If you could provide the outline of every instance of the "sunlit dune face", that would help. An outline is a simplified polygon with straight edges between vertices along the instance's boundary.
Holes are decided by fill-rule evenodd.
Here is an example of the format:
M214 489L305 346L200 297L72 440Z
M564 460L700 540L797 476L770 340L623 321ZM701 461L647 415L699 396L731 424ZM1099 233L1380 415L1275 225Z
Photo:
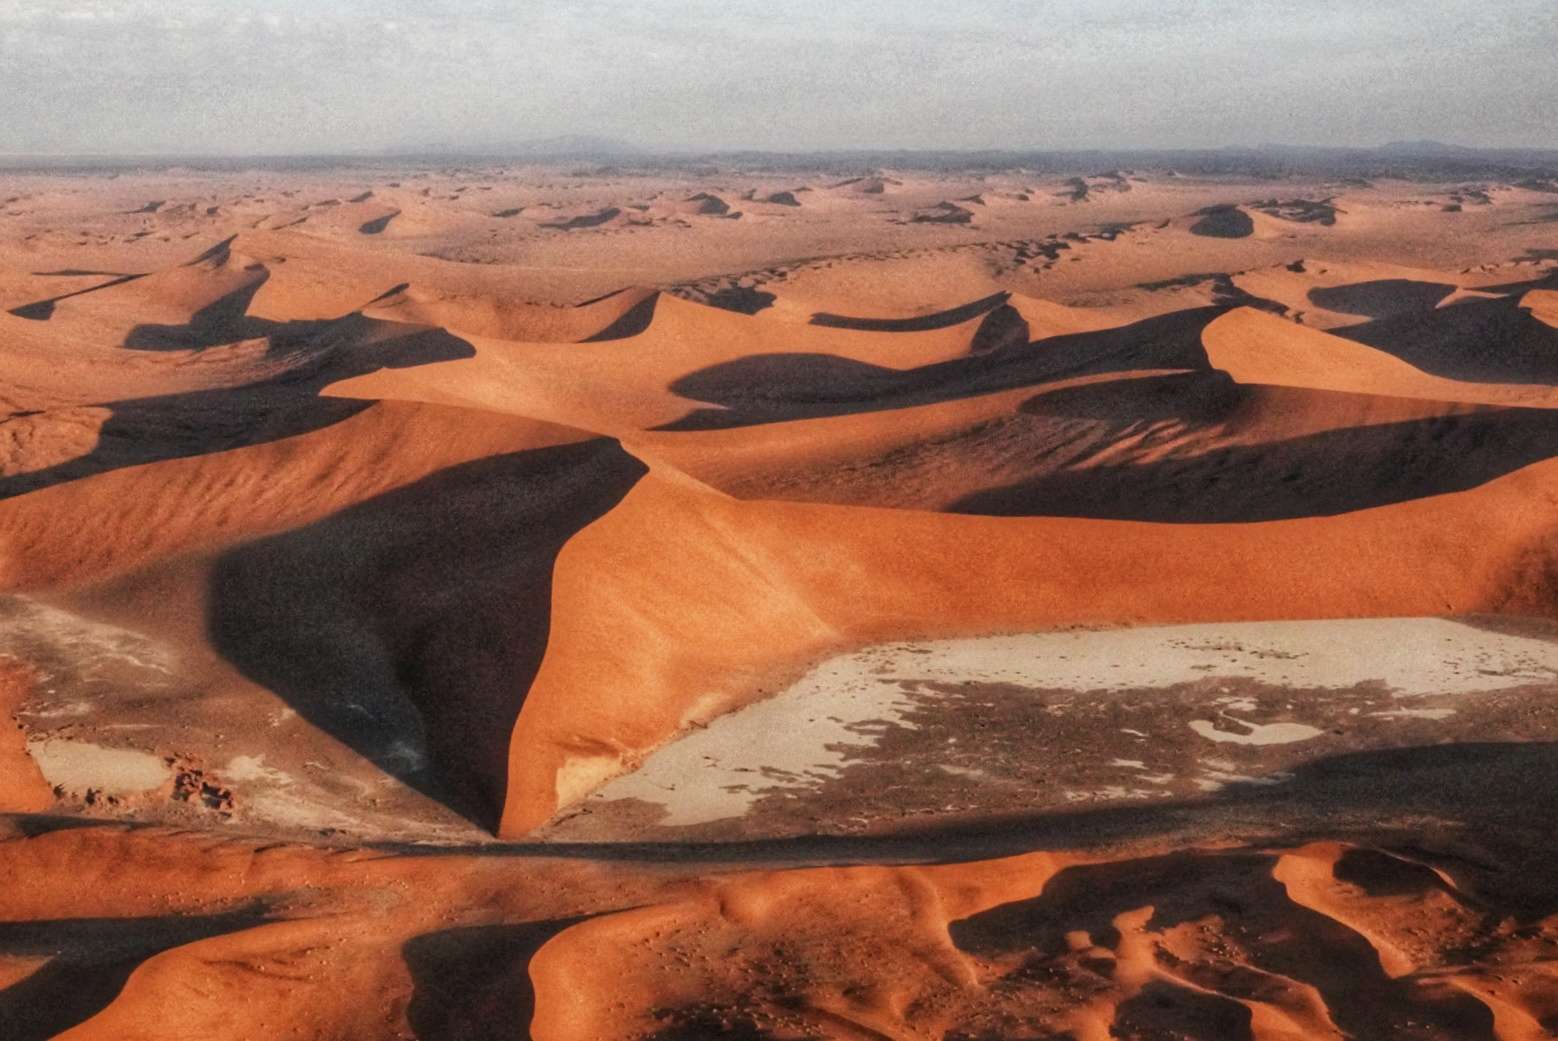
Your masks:
M929 166L383 163L307 167L0 173L0 934L0 1036L7 1038L657 1038L1477 1039L1532 1041L1558 1032L1558 915L1550 845L1558 810L1558 267L1546 174L1397 178L1350 167L1273 179L1263 171Z

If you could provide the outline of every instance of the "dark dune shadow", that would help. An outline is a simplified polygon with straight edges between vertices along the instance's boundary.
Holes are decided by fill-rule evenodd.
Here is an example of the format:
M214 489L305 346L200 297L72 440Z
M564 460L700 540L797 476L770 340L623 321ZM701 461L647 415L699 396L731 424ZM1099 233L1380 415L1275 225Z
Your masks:
M1277 301L1255 295L1236 284L1232 276L1223 272L1195 273L1141 284L1140 288L1155 291L1168 289L1206 285L1211 289L1211 301L1217 305L1231 307L1250 307L1285 316L1289 310L1287 306Z
M563 220L539 224L540 228L555 230L567 231L594 228L608 223L621 215L622 209L615 207L608 207L595 213L577 216Z
M252 284L239 287L200 309L185 323L168 325L151 323L135 326L126 336L123 346L143 350L176 350L197 349L262 337L272 337L280 341L295 340L327 327L327 321L278 322L249 316L247 312L255 296L271 276L268 270L260 270ZM14 316L37 321L47 321L53 317L58 303L146 278L147 274L122 274L68 270L48 274L65 275L109 274L114 277L97 285L17 307L7 312ZM184 266L226 261L237 236L231 236L204 251Z
M1195 852L1170 854L1150 859L1064 869L1046 883L1040 896L1002 905L950 923L949 933L959 949L983 957L996 957L1017 947L1055 955L1068 951L1067 933L1084 929L1097 945L1113 948L1122 937L1115 923L1120 914L1150 905L1155 907L1148 928L1170 928L1195 919L1199 903L1218 890L1244 890L1270 896L1277 884L1269 875L1269 856L1256 853L1211 854ZM1280 897L1271 902L1279 906L1287 901Z
M648 330L653 320L660 297L660 292L649 293L641 302L634 305L603 329L581 341L585 343L602 342L624 339L639 335Z
M657 429L672 431L728 428L795 419L850 414L941 402L1064 378L1136 369L1209 369L1209 363L1201 343L1201 331L1227 308L1203 307L1147 319L1117 329L1059 336L1028 344L1009 320L996 319L995 329L1007 338L966 356L905 371L823 354L771 354L740 358L691 373L672 383L669 389L683 397L720 406L697 410Z
M53 317L56 305L62 301L137 280L146 276L142 274L119 274L100 284L16 307L6 312L14 316L35 321L47 321ZM84 275L113 274L104 272L65 271L52 273L62 275Z
M473 346L439 328L414 328L411 332L367 345L345 344L343 349L330 349L334 339L325 338L318 360L265 382L232 388L195 391L109 403L110 417L102 424L96 446L83 456L36 471L0 477L0 500L116 469L158 461L196 456L278 440L331 426L371 406L373 402L317 396L320 389L333 382L385 368L401 368L475 356ZM373 321L355 315L330 324L330 337L347 338L364 330ZM272 349L280 353L307 345L307 336L292 342L273 337Z
M906 223L916 224L971 225L974 221L975 215L973 211L949 202L945 201L929 209L917 212L908 217Z
M1031 328L1019 311L1008 304L1003 304L988 312L975 331L970 344L970 354L978 354L1026 346L1031 341Z
M240 546L220 558L211 575L207 624L215 648L248 678L281 696L300 715L397 778L490 830L496 827L505 797L511 732L548 642L555 556L574 534L613 508L648 470L609 438L586 442L524 451L454 466L306 527Z
M1218 1041L1255 1041L1251 1010L1239 1000L1209 991L1178 985L1163 979L1156 979L1149 982L1134 996L1119 1004L1112 1029L1113 1036L1125 1038L1214 1038Z
M1386 279L1325 288L1317 287L1309 291L1308 298L1313 304L1327 310L1373 318L1382 318L1401 314L1431 311L1444 299L1457 290L1457 286L1404 279Z
M746 315L755 315L773 306L777 298L775 294L759 290L754 287L744 286L728 286L708 293L702 301L710 306Z
M1220 369L1139 377L1135 379L1057 388L1032 396L1017 407L1022 415L1081 420L1108 424L1116 429L1104 440L1111 441L1140 430L1142 426L1165 422L1193 426L1203 426L1227 420L1252 392Z
M1388 1037L1403 1022L1432 1023L1438 1036L1495 1041L1491 1011L1474 997L1446 988L1425 988L1410 976L1395 980L1381 968L1379 955L1368 939L1335 919L1295 903L1271 873L1273 859L1270 855L1192 852L1112 864L1067 868L1050 880L1037 898L1006 904L950 924L949 932L956 947L985 959L1024 957L1026 974L1043 979L1049 970L1063 974L1068 971L1066 932L1082 929L1099 945L1112 948L1120 942L1117 917L1150 906L1149 930L1166 930L1214 916L1241 941L1242 955L1258 971L1308 983L1317 989L1334 1020L1349 1037ZM1149 989L1119 1008L1117 1025L1153 1024L1159 1029L1177 1020L1186 1037L1250 1038L1248 1009L1232 1000L1160 981L1159 990ZM1242 981L1190 961L1178 965L1191 982L1212 989Z
M874 318L845 316L822 312L812 314L811 324L828 327L883 332L909 332L934 330L957 325L984 314L1010 301L1010 293L1000 292L988 297L934 314L904 318Z
M342 399L304 397L295 401L270 400L236 391L212 390L113 403L111 416L103 423L96 445L82 456L38 470L0 477L0 501L71 481L130 466L202 455L274 441L335 425L368 407L372 402Z
M1191 234L1203 237L1234 239L1246 238L1253 235L1255 228L1253 218L1238 206L1229 204L1209 207L1195 213L1201 219L1190 227Z
M362 223L358 229L359 233L370 236L382 234L400 214L398 210L390 214Z
M1558 223L1558 204L1541 204L1542 214L1525 220L1509 222L1506 226L1511 227L1540 225L1545 224Z
M968 495L948 507L949 512L991 516L1060 516L1176 523L1238 523L1333 515L1474 488L1528 465L1558 455L1558 411L1509 409L1331 431L1259 445L1242 445L1144 463L1052 471ZM1120 410L1119 390L1106 384L1058 391L1032 398L1022 406L1025 412L1086 418L1119 426L1114 438L1153 436L1150 425L1213 422L1239 400L1233 384L1221 393L1204 378L1167 377L1151 381L1132 381L1131 412ZM1149 398L1139 393L1154 383L1160 392Z
M528 971L529 962L542 945L566 929L588 919L583 917L512 925L496 925L456 928L415 937L403 946L403 955L415 986L407 1012L408 1021L419 1041L509 1041L526 1036L535 1010L535 995Z
M175 325L143 324L131 329L124 341L124 347L142 350L173 350L198 349L242 340L317 328L322 322L282 323L251 317L247 313L253 299L270 276L267 270L251 284L235 289L195 312L187 323Z
M411 283L408 281L396 284L378 295L364 305L364 309L382 303L387 300L400 294L405 292L411 288Z
M1551 268L1544 271L1536 277L1503 284L1479 287L1481 291L1506 295L1522 295L1526 292L1539 289L1558 290L1558 268ZM1554 255L1549 259L1558 259L1558 251L1549 251Z
M0 1037L10 1041L47 1041L105 1010L120 993L133 971L148 958L179 946L264 924L268 919L264 909L259 906L219 915L105 919L98 918L0 923L0 954L16 956L50 956L50 960L25 978L0 991Z
M1337 862L1333 870L1336 880L1355 886L1370 897L1408 896L1417 893L1437 890L1454 895L1455 891L1442 877L1426 865L1403 861L1378 850L1358 848L1347 851Z
M1332 199L1291 199L1285 200L1273 198L1255 204L1256 208L1269 215L1298 224L1316 224L1326 227L1336 226L1338 215L1346 212L1337 208Z
M788 353L746 356L680 377L670 388L680 395L697 400L734 404L769 402L796 405L845 405L905 393L927 381L912 374L830 354Z
M684 200L688 203L696 204L694 212L700 215L715 216L722 216L731 212L731 206L718 196L705 192L699 192Z
M1360 325L1333 330L1334 334L1377 348L1433 375L1466 381L1558 385L1558 330L1520 307L1516 297L1483 300L1472 300L1433 310L1381 318Z

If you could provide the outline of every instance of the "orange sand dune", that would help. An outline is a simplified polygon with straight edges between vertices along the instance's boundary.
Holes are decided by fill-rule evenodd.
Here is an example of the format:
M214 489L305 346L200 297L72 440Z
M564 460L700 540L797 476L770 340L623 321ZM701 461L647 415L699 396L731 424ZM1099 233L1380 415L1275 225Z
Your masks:
M782 368L803 371L810 358L820 365L847 364L859 373L869 366L893 373L959 359L969 355L988 316L982 314L948 326L920 331L891 333L766 321L662 295L653 299L653 316L642 333L590 344L516 344L472 338L477 354L467 361L394 373L387 372L334 384L328 393L345 397L417 400L517 413L607 432L647 428L682 420L698 403L673 389L677 381L698 372L753 358L785 359Z
M1239 308L1209 325L1203 334L1209 362L1240 382L1273 384L1446 401L1548 407L1558 404L1558 394L1551 386L1471 382L1433 376L1389 354L1329 334L1292 325L1272 315L1249 308Z
M1199 237L1223 239L1272 238L1282 235L1286 231L1281 220L1251 207L1225 204L1206 208L1180 221L1190 234Z
M412 483L448 467L503 454L588 440L588 434L526 419L497 415L464 418L435 406L393 402L324 410L301 407L280 415L274 435L251 447L113 469L87 480L69 481L0 503L0 526L5 538L0 585L7 589L51 589L101 580L172 555L228 545L256 535L308 523L372 497ZM89 508L102 495L122 504L112 512ZM319 429L291 434L284 425L289 419ZM82 517L79 525L61 526L53 520L62 514ZM170 495L189 505L170 510Z
M593 339L616 339L642 331L658 302L649 291L626 290L573 308L518 303L487 297L464 297L427 292L410 285L380 297L363 309L363 314L411 323L442 326L453 332L491 339L537 342L574 342Z
M1558 610L1558 313L1549 193L1535 187L1324 178L1105 171L810 169L557 168L498 162L382 164L366 158L336 167L0 171L0 941L0 1037L17 1041L293 1037L460 1039L1146 1038L1525 1041L1558 1035L1558 927L1550 849L1558 788L1551 647ZM1097 633L1092 628L1244 620L1288 625Z
M39 315L39 321L58 323L73 336L92 342L151 350L210 346L256 335L243 324L250 301L269 276L269 270L261 261L233 250L227 241L209 249L187 264L141 277L123 279L99 289L74 295L25 313Z
M539 1008L532 1034L545 1041L638 1036L658 1028L782 1037L973 1036L1038 1025L1089 1041L1174 1029L1177 1036L1289 1041L1304 1038L1455 1036L1520 1041L1544 1037L1558 1007L1552 962L1530 963L1526 941L1503 932L1475 963L1419 940L1492 925L1480 901L1441 882L1432 869L1391 853L1351 845L1325 844L1278 852L1192 851L1134 860L1090 863L1039 854L995 862L915 868L862 867L747 875L714 884L701 897L596 919L560 934L539 951L532 964ZM1422 963L1403 955L1401 943L1422 951ZM1317 943L1330 953L1324 960L1310 956Z
M700 878L697 866L452 853L354 853L98 827L0 840L0 862L29 880L56 870L50 885L11 886L0 900L7 918L63 938L20 968L20 990L36 995L49 1036L89 1039L162 1037L170 1029L223 1041L267 1033L503 1038L526 1026L535 1039L634 1038L674 1030L673 1036L899 1037L1047 1028L1084 1039L1171 1028L1194 1038L1476 1037L1520 1041L1546 1036L1558 1008L1552 907L1527 903L1536 890L1471 859L1486 850L1331 841L1286 848L1146 845L1087 853L1038 853L940 864L737 870Z
M952 635L1061 624L1462 612L1510 608L1550 612L1542 582L1552 525L1541 499L1557 476L1552 463L1538 463L1472 491L1327 518L1249 525L1158 525L1042 518L1012 520L733 500L668 469L648 469L619 448L517 419L460 424L461 438L432 440L416 433L448 415L435 407L378 405L320 432L227 453L119 470L21 497L7 505L7 587L31 591L115 577L111 601L87 593L94 607L152 634L167 626L180 643L197 638L180 619L217 610L232 633L269 632L266 643L218 644L263 683L318 685L297 661L281 631L376 630L390 640L352 665L321 660L320 668L389 670L433 727L443 714L498 713L481 732L501 734L504 719L518 719L496 764L452 763L510 836L532 828L686 724L758 696L771 672L839 647L902 636ZM443 537L453 557L424 556L428 574L397 593L377 578L364 548L381 544L383 554L468 500L475 544ZM470 467L438 476L431 468L489 455L492 478L513 458L518 487L547 473L544 454L577 456L583 500L563 489L485 503ZM75 500L101 498L110 481L129 508L71 530L50 523ZM553 517L561 537L537 566L526 543L510 544L496 533ZM488 631L483 643L425 629L438 615L417 619L444 596L467 604L457 631ZM210 508L165 515L162 497L134 491L181 488ZM1341 552L1367 569L1314 571L1301 564L1320 552ZM338 539L369 567L321 568ZM541 628L514 609L542 579ZM421 446L387 471L376 445ZM159 557L193 552L196 560L126 573ZM266 604L319 604L321 613L275 614ZM302 524L296 533L245 546L239 540ZM280 457L298 484L270 479ZM345 450L366 463L346 482ZM493 662L487 684L472 682L481 660ZM214 480L228 488L221 499L198 493ZM323 521L332 504L362 506ZM212 581L227 598L205 608ZM719 605L693 612L669 609L675 603ZM464 724L451 724L449 740L459 747ZM535 664L497 666L508 653ZM611 695L626 683L637 695L628 701ZM871 582L840 582L840 576L869 574Z
M1555 418L1547 412L1233 382L1223 373L1186 370L1089 376L939 403L700 432L637 435L632 445L740 498L765 498L967 512L1028 513L1147 519L1268 519L1336 512L1468 487L1552 454Z
M151 603L201 605L212 582L243 589L215 606L231 632L366 628L390 642L350 665L325 659L322 666L391 676L429 726L436 759L472 814L522 834L687 724L758 695L767 674L832 649L902 635L933 636L1060 624L1490 610L1512 601L1546 612L1515 572L1521 553L1542 552L1549 526L1529 495L1551 478L1539 441L1512 442L1511 473L1421 478L1384 500L1308 497L1317 512L1356 511L1335 519L1301 516L1281 526L1113 525L1104 520L1044 518L1044 513L1120 516L1119 507L1079 505L1075 491L1048 502L1042 481L1014 512L1000 474L921 504L969 512L1041 514L1021 521L874 511L868 525L837 523L836 507L737 502L665 465L604 441L588 451L581 432L536 442L523 420L466 419L460 439L355 434L357 423L440 424L449 413L437 407L376 406L351 419L323 400L295 419L324 429L223 455L154 463L48 489L13 503L9 585L20 590L85 585L113 576L110 616L142 620ZM647 329L625 339L581 346L476 341L475 358L352 377L331 392L473 404L616 431L673 419L683 410L671 388L725 360L772 353L800 330L660 296ZM403 600L385 591L372 568L339 572L318 567L327 546L414 536L427 509L475 479L436 469L493 456L495 438L535 457L559 451L571 439L595 499L516 499L470 515L498 532L514 525L558 525L543 554L452 540L450 558L427 557L434 571ZM1427 376L1383 354L1243 308L1214 320L1200 332L1208 363L1246 382L1477 402L1505 397ZM930 395L972 396L984 378L975 340L994 310L949 325L909 332L802 326L816 355L874 366L884 374L958 364L951 387L927 384ZM269 480L248 492L148 525L132 511L70 532L47 525L76 496L165 503L130 491L134 484L195 490L238 470L266 476L294 443L314 445L333 494L321 500ZM1298 407L1321 420L1292 421L1295 394L1258 389L1193 456L1219 445L1284 443L1332 428L1387 430L1399 418L1441 438L1454 406L1415 412L1347 395ZM1055 387L1021 405L1037 416L1085 392L1099 409L1147 415L1174 401L1112 392L1174 385L1172 376ZM275 666L292 651L272 634L271 648L219 639L213 649L265 686L317 688L324 675ZM1140 324L997 348L1045 366L1101 336L1105 357L1129 358ZM1133 460L1124 429L1092 452L1126 495L1168 449L1159 431ZM485 646L428 632L424 603L464 597L491 634ZM869 414L831 421L833 450L902 424ZM1373 563L1365 572L1310 571L1300 564L1324 544ZM396 444L394 469L358 467L359 481L342 483L343 466L375 444ZM463 733L478 718L481 733L513 736L474 756ZM256 609L281 601L328 605L293 620ZM540 624L504 616L540 589ZM1249 504L1212 520L1296 515ZM396 325L369 326L344 344L404 335ZM968 424L989 400L938 408ZM552 464L515 460L521 488ZM714 464L742 468L713 440L702 452ZM1324 462L1272 456L1272 472ZM244 539L301 525L296 534L244 546ZM717 612L672 610L672 603L721 605ZM626 703L609 694L627 681L638 695ZM290 462L282 472L311 482L310 470ZM1456 496L1398 500L1481 484ZM473 581L500 598L469 600ZM871 575L870 581L840 588L846 574ZM1196 511L1145 515L1195 520ZM1284 417L1265 433L1261 413Z
M794 665L840 647L894 639L1049 627L1065 623L1126 624L1217 618L1329 617L1512 610L1551 613L1552 521L1543 503L1558 479L1558 464L1545 461L1470 491L1334 517L1250 525L1158 525L1058 519L957 518L797 504L739 503L653 470L610 512L563 547L553 585L554 622L546 653L517 723L501 832L520 835L680 728L761 693L781 633ZM1314 570L1303 563L1332 554L1367 566ZM714 613L667 612L667 604L718 603ZM628 705L603 693L625 683L639 695ZM643 619L670 616L671 627L646 627ZM891 553L895 565L884 574L881 553Z
M1172 1029L1190 1037L1376 1037L1528 1039L1545 1036L1558 1013L1558 937L1546 860L1500 847L1508 836L1542 829L1528 814L1552 806L1539 790L1523 809L1502 800L1544 774L1470 759L1446 775L1419 768L1409 776L1411 796L1358 775L1364 823L1355 826L1332 794L1316 818L1365 835L1293 845L1207 841L1221 825L1214 813L1194 826L1165 822L1134 837L1071 852L1051 852L1024 834L943 836L935 864L904 859L913 842L852 847L881 863L777 868L743 853L717 868L690 860L598 862L505 850L357 851L101 825L4 833L0 865L16 883L0 894L0 912L10 924L0 965L30 1006L0 1005L0 1018L24 1037L154 1038L171 1027L224 1041L263 1032L503 1038L525 1023L534 1038L640 1037L660 1031L844 1038L1045 1029L1087 1038ZM1455 819L1484 822L1463 832L1378 820L1380 806L1422 798L1431 787L1465 792L1438 804ZM1036 851L1002 855L1002 844Z

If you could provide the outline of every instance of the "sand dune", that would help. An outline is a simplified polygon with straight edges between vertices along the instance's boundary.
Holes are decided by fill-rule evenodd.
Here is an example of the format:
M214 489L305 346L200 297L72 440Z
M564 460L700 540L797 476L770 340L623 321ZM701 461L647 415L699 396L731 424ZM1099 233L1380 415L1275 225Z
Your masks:
M626 290L573 307L550 306L487 296L464 296L421 289L413 284L395 288L362 308L365 315L445 328L452 332L489 339L534 342L576 342L598 338L611 339L642 330L655 305L654 294L646 290Z
M830 1037L899 1036L913 1030L959 1033L1039 1023L1077 1038L1109 1038L1146 1030L1256 1039L1397 1036L1540 1037L1553 1013L1553 980L1543 971L1522 986L1500 985L1464 961L1413 962L1397 948L1425 919L1475 930L1481 903L1419 862L1363 846L1321 845L1253 854L1191 852L1125 862L1077 863L1043 855L958 867L833 869L734 879L693 900L610 916L564 932L541 949L532 965L540 1005L534 1033L541 1038L628 1037L643 1030L821 1032ZM634 981L615 994L627 1006L603 1015L595 991L602 979ZM1489 960L1521 959L1521 942L1505 939ZM1335 952L1323 963L1306 957L1313 943Z
M1558 343L1558 326L1544 294L1533 298L1502 297L1469 301L1429 311L1380 318L1348 330L1347 337L1394 354L1426 371L1450 378L1474 382L1549 385L1555 382L1555 347Z
M234 250L230 239L210 248L185 265L143 276L112 279L102 287L18 308L12 314L41 322L58 323L72 335L94 342L144 349L172 349L229 343L257 334L243 325L250 301L270 275L262 262Z
M1192 176L1156 171L723 169L716 173L483 165L380 167L3 175L0 269L0 878L0 1035L21 1040L178 1037L671 1038L1540 1038L1558 1031L1558 930L1549 852L1558 766L1552 649L1558 605L1558 294L1543 187Z
M1211 238L1240 239L1254 236L1269 237L1278 233L1278 226L1263 215L1239 206L1229 205L1220 205L1197 212L1189 228L1190 234Z
M668 435L637 443L704 481L737 496L956 511L1176 520L1270 519L1348 511L1471 486L1549 455L1554 420L1547 412L1487 409L1465 404L1262 385L1235 385L1219 372L1116 373L1043 384L1037 393L1026 389L849 416L781 422L687 437ZM1357 486L1362 473L1377 475L1364 493ZM1476 452L1454 446L1477 443Z
M1472 403L1551 407L1558 402L1551 386L1445 379L1425 372L1386 352L1365 347L1361 335L1354 334L1358 342L1297 326L1258 310L1239 308L1208 325L1203 335L1209 364L1230 374L1236 381Z
M338 383L328 390L333 395L368 398L392 397L507 411L613 433L680 422L727 383L743 388L754 387L746 368L773 364L792 379L812 362L829 381L833 366L843 366L867 380L892 380L895 373L964 361L975 347L989 312L975 307L966 318L961 311L944 320L910 322L910 331L885 337L866 323L826 320L820 328L763 320L662 295L654 299L652 316L641 332L607 342L573 345L517 344L472 339L476 353L468 362L388 373ZM809 350L799 359L788 350L803 338ZM755 386L753 393L761 399L771 393ZM714 387L686 386L687 379Z

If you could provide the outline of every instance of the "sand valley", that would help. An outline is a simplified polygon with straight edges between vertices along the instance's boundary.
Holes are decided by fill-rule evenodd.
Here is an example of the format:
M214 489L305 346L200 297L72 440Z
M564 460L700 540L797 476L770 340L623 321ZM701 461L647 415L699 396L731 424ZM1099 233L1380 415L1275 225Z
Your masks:
M1558 173L1488 161L1285 167L1146 159L1126 169L972 161L857 163L827 158L551 165L479 159L0 168L0 1037L10 1041L340 1039L611 1041L1109 1041L1531 1041L1558 1036Z

